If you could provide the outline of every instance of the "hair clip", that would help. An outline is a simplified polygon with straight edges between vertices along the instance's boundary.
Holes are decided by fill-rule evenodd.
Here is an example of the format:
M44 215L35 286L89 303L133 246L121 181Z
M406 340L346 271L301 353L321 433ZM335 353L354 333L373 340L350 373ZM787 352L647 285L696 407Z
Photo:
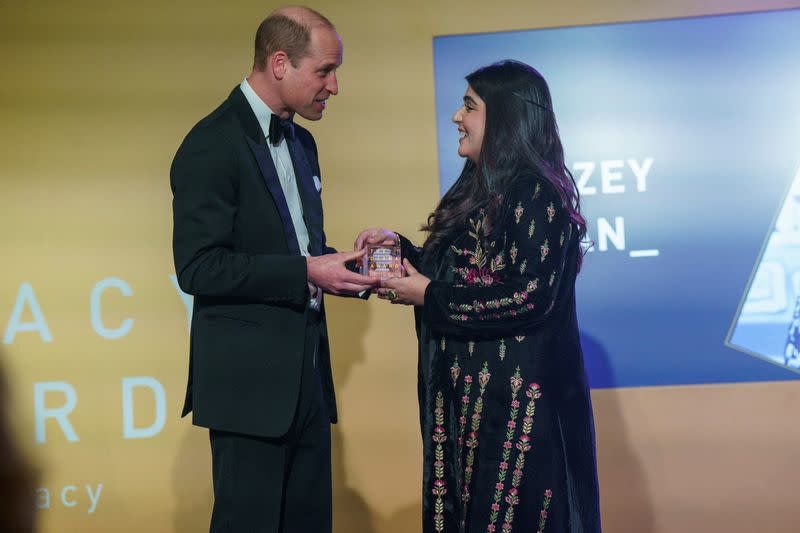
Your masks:
M553 110L549 107L545 105L539 103L518 93L514 92L513 95L516 96L521 99L528 103L550 112L553 113Z

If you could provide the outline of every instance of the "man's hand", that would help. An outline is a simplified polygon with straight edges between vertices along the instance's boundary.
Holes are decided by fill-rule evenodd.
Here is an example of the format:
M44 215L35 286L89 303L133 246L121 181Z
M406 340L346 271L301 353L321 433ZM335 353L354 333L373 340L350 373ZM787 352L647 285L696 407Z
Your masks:
M399 238L396 233L384 228L371 228L362 231L357 238L354 245L354 250L360 250L369 244L390 245L399 244Z
M306 257L308 276L308 281L325 292L336 295L356 295L363 291L373 289L380 284L381 280L352 272L345 267L345 263L360 259L365 253L365 249L352 252L342 252L313 257Z
M377 290L379 298L388 300L395 304L415 305L420 306L424 304L424 297L427 287L431 280L427 277L419 273L407 259L403 259L404 268L407 275L401 278L389 278L382 281L381 288Z

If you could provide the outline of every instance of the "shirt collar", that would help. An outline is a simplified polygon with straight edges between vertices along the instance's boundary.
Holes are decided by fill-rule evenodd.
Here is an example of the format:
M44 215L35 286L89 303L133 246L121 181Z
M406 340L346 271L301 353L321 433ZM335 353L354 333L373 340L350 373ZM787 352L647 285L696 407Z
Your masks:
M268 135L271 118L273 112L265 102L257 95L248 82L246 76L240 85L240 88L253 111L257 119L262 131L262 133L266 138Z

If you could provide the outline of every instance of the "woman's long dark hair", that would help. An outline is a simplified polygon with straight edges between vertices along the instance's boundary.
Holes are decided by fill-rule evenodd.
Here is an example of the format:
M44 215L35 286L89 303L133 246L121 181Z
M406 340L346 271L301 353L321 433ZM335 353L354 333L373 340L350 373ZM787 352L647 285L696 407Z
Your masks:
M422 229L429 232L424 248L438 255L455 235L463 230L468 217L478 208L483 208L489 223L502 220L505 211L503 199L518 178L533 175L548 182L560 198L571 219L577 225L579 241L583 241L586 233L585 220L580 212L580 199L575 180L566 165L548 86L541 74L526 64L511 60L507 60L478 69L466 77L467 82L483 101L486 107L483 140L477 165L468 159L458 179L441 200Z

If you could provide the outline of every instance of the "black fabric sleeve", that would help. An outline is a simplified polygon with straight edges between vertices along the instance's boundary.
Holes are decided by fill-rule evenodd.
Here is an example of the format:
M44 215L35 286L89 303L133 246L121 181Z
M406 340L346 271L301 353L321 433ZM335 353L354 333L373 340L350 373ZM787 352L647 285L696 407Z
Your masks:
M240 298L257 302L305 305L308 296L306 259L300 256L284 255L252 254L234 250L233 232L238 203L238 165L233 148L208 132L194 130L186 139L176 155L171 168L170 178L173 195L173 252L178 284L184 292L196 296Z
M408 259L413 266L418 269L420 268L419 262L422 251L420 247L416 247L408 238L396 232L400 241L401 249L401 254L403 259Z

